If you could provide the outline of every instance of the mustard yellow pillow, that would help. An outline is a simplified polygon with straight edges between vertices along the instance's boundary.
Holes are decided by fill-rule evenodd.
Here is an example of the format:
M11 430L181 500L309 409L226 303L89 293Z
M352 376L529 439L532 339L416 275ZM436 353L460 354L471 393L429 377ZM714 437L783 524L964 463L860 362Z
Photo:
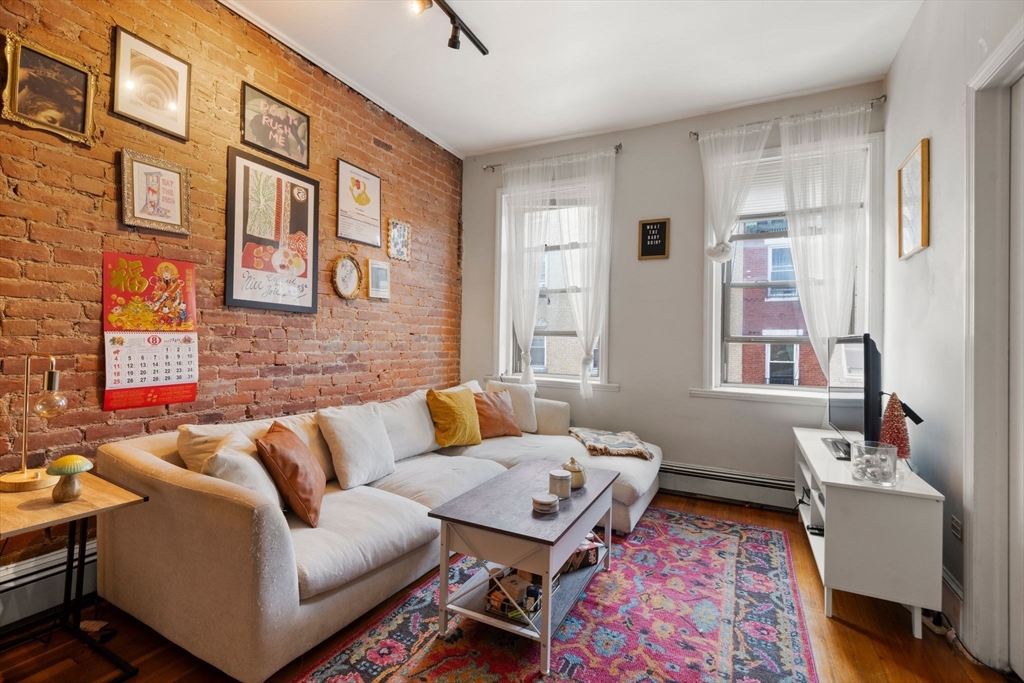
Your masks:
M435 439L440 447L477 445L482 442L479 420L474 395L471 389L467 387L457 390L443 391L427 390L427 403L435 428Z

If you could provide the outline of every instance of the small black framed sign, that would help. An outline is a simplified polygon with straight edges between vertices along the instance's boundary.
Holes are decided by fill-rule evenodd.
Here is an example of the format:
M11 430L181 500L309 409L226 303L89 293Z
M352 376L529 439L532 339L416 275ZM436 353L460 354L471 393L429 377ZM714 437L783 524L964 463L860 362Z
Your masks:
M644 220L639 221L638 260L659 259L669 259L669 226L670 222L668 218Z

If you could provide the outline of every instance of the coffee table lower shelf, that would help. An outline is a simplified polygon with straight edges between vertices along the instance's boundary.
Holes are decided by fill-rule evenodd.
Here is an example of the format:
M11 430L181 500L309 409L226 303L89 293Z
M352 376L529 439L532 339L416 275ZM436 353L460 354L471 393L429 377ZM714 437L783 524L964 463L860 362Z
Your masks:
M448 610L531 639L541 643L541 636L518 619L505 617L486 610L489 577L477 586L447 605ZM592 566L561 574L559 587L555 590L551 607L551 633L556 632L598 570L602 568L608 551L606 547L602 546L598 550L598 562ZM539 609L528 617L537 631L541 631L542 610ZM484 572L491 563L486 562Z

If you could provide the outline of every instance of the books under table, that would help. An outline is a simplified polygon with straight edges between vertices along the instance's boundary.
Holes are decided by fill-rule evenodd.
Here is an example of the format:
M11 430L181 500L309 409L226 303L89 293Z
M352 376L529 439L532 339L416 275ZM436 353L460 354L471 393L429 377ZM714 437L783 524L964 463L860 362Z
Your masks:
M519 623L529 624L531 619L541 608L543 599L542 576L512 567L495 567L490 569L487 598L485 604L485 611ZM558 589L561 582L559 573L551 581L553 595Z

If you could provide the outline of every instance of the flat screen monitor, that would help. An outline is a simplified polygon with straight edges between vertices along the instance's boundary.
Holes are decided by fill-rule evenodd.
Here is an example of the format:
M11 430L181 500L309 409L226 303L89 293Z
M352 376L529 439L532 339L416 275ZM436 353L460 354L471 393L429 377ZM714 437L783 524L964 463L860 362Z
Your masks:
M845 444L839 444L840 449L856 439L877 441L879 437L881 417L881 357L875 344L868 334L854 336L836 337L828 339L828 421L830 426L838 432Z

